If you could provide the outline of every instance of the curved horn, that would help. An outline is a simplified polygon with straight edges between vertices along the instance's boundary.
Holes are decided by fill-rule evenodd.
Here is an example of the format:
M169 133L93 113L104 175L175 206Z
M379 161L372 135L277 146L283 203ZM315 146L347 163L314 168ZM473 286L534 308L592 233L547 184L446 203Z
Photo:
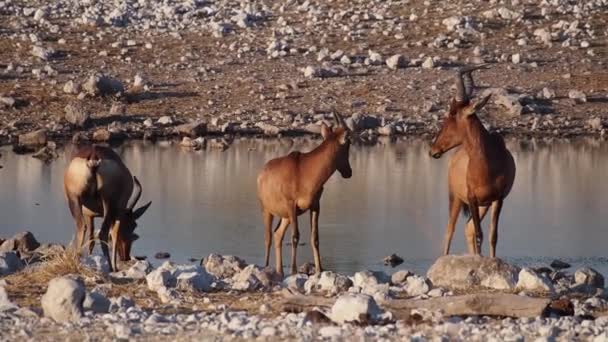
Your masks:
M333 114L337 124L347 130L349 130L349 129L341 115L335 111L334 110Z
M135 195L133 196L132 200L129 201L126 208L132 210L138 201L141 196L142 191L142 187L138 179L134 176L133 178L135 187L134 191Z
M468 102L472 96L475 85L474 86L474 81L472 76L472 72L479 69L486 69L488 66L488 64L480 64L461 68L458 72L457 87L457 91L458 91L456 99L460 102Z

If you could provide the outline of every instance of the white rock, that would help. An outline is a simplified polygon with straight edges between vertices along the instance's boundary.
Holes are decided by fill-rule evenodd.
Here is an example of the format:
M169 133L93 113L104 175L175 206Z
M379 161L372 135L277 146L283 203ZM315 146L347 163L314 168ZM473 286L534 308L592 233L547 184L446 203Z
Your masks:
M83 91L88 94L92 96L106 96L122 94L125 91L123 83L119 80L103 74L99 73L94 73L86 79L82 86Z
M454 31L457 27L459 25L464 22L464 18L457 16L453 16L443 20L442 23L446 28L449 32Z
M50 281L46 292L41 299L41 305L45 316L49 317L59 322L72 321L78 321L82 315L83 309L83 303L85 296L85 289L84 285L80 279L76 279L66 276L55 278Z
M83 309L86 311L91 311L95 313L105 313L109 312L110 307L111 303L109 299L108 299L102 294L98 292L93 291L86 294L85 299L83 303Z
M511 55L511 59L513 64L517 64L521 63L522 59L521 60L521 55L518 53Z
M394 285L399 285L405 283L406 279L414 274L408 270L400 270L392 274L391 279L391 283Z
M146 277L146 280L148 288L153 291L157 291L160 288L169 286L172 277L171 272L165 269L158 268L149 273Z
M407 278L406 283L404 287L406 291L409 296L419 296L428 293L430 289L430 285L427 279L421 276L417 275L413 275Z
M430 69L434 68L435 64L433 58L431 57L427 57L422 64L422 68L425 69Z
M322 293L331 295L346 291L352 286L352 281L348 277L329 271L325 271L323 272L309 277L304 286L307 294L316 293Z
M0 312L11 311L18 309L18 306L11 302L4 286L0 286Z
M212 284L216 279L208 273L203 268L199 266L194 271L190 272L184 272L180 273L177 277L177 289L187 290L210 291L212 287Z
M278 282L279 276L271 268L262 268L256 265L249 265L240 272L234 275L232 279L233 282L232 289L242 291L269 290L274 283Z
M503 19L510 20L517 20L522 18L523 14L509 9L504 7L502 7L497 10L498 15Z
M407 64L407 62L404 56L399 54L397 54L390 57L386 60L386 63L389 68L394 70L400 68L404 68Z
M98 255L89 255L81 259L81 264L86 267L90 268L98 272L106 274L110 272L110 266L106 257Z
M514 290L517 282L518 268L510 265L498 258L493 258L471 255L449 255L439 257L426 274L434 286L442 287L452 290L470 290L479 287L484 287L502 290Z
M583 103L587 102L587 98L585 94L582 91L576 90L573 89L568 92L568 96L570 99L574 99L576 103Z
M161 116L157 121L158 124L165 125L169 125L173 123L173 119L169 116Z
M54 56L55 52L52 48L47 48L40 46L34 46L31 51L31 54L36 57L40 58L41 60L46 61L50 59Z
M370 323L386 320L391 318L391 314L381 310L375 301L370 295L347 293L340 296L336 301L332 307L328 317L333 321L340 324L349 322Z
M283 287L288 288L288 289L302 293L304 293L305 289L305 284L309 277L305 274L303 274L297 273L299 274L292 275L285 278L282 283Z
M4 252L0 253L0 276L4 276L9 275L18 271L24 267L23 263L19 257L16 252L11 251L9 252Z
M380 65L384 63L384 59L383 59L382 55L374 51L370 50L368 51L370 63L373 65Z
M575 284L580 285L588 285L599 288L604 288L604 277L598 272L592 268L586 267L577 270L574 275Z
M554 292L553 286L549 279L542 275L536 274L533 270L526 268L522 268L519 274L517 285L517 289L533 292L546 292L550 293Z

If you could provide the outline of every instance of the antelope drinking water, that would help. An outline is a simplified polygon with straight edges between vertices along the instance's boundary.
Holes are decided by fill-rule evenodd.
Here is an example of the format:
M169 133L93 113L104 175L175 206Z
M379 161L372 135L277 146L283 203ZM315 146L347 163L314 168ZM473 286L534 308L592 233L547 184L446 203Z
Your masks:
M483 237L480 224L490 206L492 207L492 218L489 231L490 253L492 257L496 256L498 221L505 197L509 194L514 181L516 169L513 157L506 147L500 134L488 132L476 114L487 102L490 95L476 102L470 102L473 89L472 72L485 66L462 68L456 77L457 96L452 100L449 111L444 119L441 129L431 146L430 155L435 158L439 158L449 150L462 145L450 159L448 176L449 190L449 215L444 244L444 254L448 254L456 223L461 209L465 211L469 210L472 222L468 223L465 232L470 253L481 254L481 245Z
M320 208L320 199L324 184L337 169L344 178L350 178L353 174L349 163L350 131L339 114L333 113L338 126L333 129L322 123L321 132L324 141L317 147L308 153L292 152L286 156L270 160L261 171L257 179L258 197L260 201L265 229L265 265L269 265L269 254L273 238L272 227L273 216L277 216L280 220L274 232L276 271L283 276L282 261L282 243L284 234L290 224L292 225L292 236L291 273L296 274L296 251L299 239L298 216L310 209L311 229L311 244L314 256L315 268L317 273L322 271L319 249L318 228L318 223Z
M88 230L88 245L89 253L93 252L94 242L94 217L103 217L103 221L100 231L100 236L102 250L108 261L112 270L117 270L117 251L122 261L129 261L132 243L139 237L133 231L137 227L136 220L149 208L151 201L138 209L133 210L141 195L142 187L137 178L133 177L118 155L111 148L93 145L80 147L74 154L64 174L64 190L70 211L76 223L77 234L75 243L75 247L80 251L85 243L85 236ZM112 257L108 252L108 232L112 239Z

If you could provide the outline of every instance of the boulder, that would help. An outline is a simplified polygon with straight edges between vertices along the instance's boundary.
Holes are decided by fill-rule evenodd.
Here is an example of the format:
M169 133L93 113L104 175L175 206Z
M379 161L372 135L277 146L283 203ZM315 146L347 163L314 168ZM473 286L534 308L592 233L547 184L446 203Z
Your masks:
M244 269L246 265L247 265L245 261L235 256L230 255L224 256L217 254L211 254L205 258L201 261L201 265L211 274L220 279L229 278L233 277L237 273Z
M91 311L95 313L108 313L110 309L111 301L102 294L98 292L93 291L86 294L83 304L83 309L86 311Z
M4 241L0 246L0 252L18 251L22 253L30 253L37 249L40 245L32 233L28 231L18 233L10 239Z
M403 287L409 296L418 296L426 294L430 291L431 287L428 279L424 277L417 275L412 275L407 278Z
M149 273L146 277L146 281L148 288L152 291L156 291L161 288L169 286L172 277L171 272L165 269L158 268Z
M80 127L84 127L89 120L90 114L84 107L84 106L79 103L69 103L64 109L64 119L71 124Z
M205 134L207 130L207 124L201 121L195 121L193 122L179 125L174 128L177 133L181 135L185 135L191 137L197 137Z
M206 272L204 268L199 266L192 271L188 272L181 272L177 277L177 288L183 290L211 291L212 285L215 280L213 276Z
M340 296L333 305L328 316L333 322L340 324L351 322L361 324L379 323L387 321L393 318L391 314L382 310L370 295L347 293Z
M140 279L144 279L151 272L153 268L149 261L145 260L137 260L129 269L113 273L112 276L119 278Z
M538 274L532 270L528 268L523 268L519 273L517 285L516 287L521 290L532 292L551 293L555 291L553 286L550 280L543 275Z
M585 267L580 269L575 272L574 276L574 280L576 285L586 285L598 288L604 288L604 277L598 272L592 268Z
M389 68L394 70L399 68L403 68L407 66L407 62L404 56L399 54L397 54L390 57L386 60L386 63Z
M177 265L167 261L159 267L148 274L146 277L148 288L153 291L163 290L163 288L178 288L182 290L192 290L207 291L211 289L211 285L216 279L202 267L197 265Z
M270 290L273 285L280 282L280 275L270 268L264 268L254 265L249 265L240 272L232 277L232 289L242 291Z
M16 252L11 251L9 252L4 252L0 253L0 276L4 276L9 275L18 271L24 267L23 263Z
M333 295L338 293L347 291L353 284L351 280L347 277L343 275L337 274L331 271L325 271L318 274L316 274L309 277L305 284L305 292L308 294L315 293L319 293Z
M395 267L403 263L404 259L394 253L388 256L387 256L383 259L384 265L388 266ZM393 132L394 130L394 126L390 125L386 125L380 128L379 129L379 134L383 135L387 135L382 132L381 133L382 128L388 127L388 126L392 127Z
M408 270L401 270L392 274L391 279L391 284L396 285L400 285L405 283L406 279L414 274Z
M18 145L26 147L36 147L43 146L47 144L47 131L44 129L40 129L35 131L19 135L18 140Z
M85 297L85 287L81 279L68 276L55 278L50 281L46 292L42 297L41 304L45 316L49 317L58 322L75 321L79 320L83 312L83 304Z
M293 291L295 291L300 293L304 293L305 289L305 284L309 277L307 274L303 274L299 273L298 274L292 275L285 278L282 283L283 287L287 288Z
M493 258L474 255L448 255L438 258L428 271L427 275L433 285L453 290L469 290L475 288L489 288L499 290L514 290L517 282L518 268L507 263L498 258Z
M0 312L11 311L18 309L18 306L11 302L5 289L4 286L0 286Z
M88 94L92 96L103 96L118 95L124 93L125 88L121 81L106 75L100 73L96 73L88 77L82 86L83 90Z

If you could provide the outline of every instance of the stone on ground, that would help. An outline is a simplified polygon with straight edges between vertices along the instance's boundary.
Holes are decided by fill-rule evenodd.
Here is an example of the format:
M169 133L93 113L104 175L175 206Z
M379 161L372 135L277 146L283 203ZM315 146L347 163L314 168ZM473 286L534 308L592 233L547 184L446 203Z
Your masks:
M82 315L83 311L83 304L85 297L85 288L82 280L68 276L55 278L50 281L46 292L42 297L41 304L45 316L49 317L58 322L78 321Z

